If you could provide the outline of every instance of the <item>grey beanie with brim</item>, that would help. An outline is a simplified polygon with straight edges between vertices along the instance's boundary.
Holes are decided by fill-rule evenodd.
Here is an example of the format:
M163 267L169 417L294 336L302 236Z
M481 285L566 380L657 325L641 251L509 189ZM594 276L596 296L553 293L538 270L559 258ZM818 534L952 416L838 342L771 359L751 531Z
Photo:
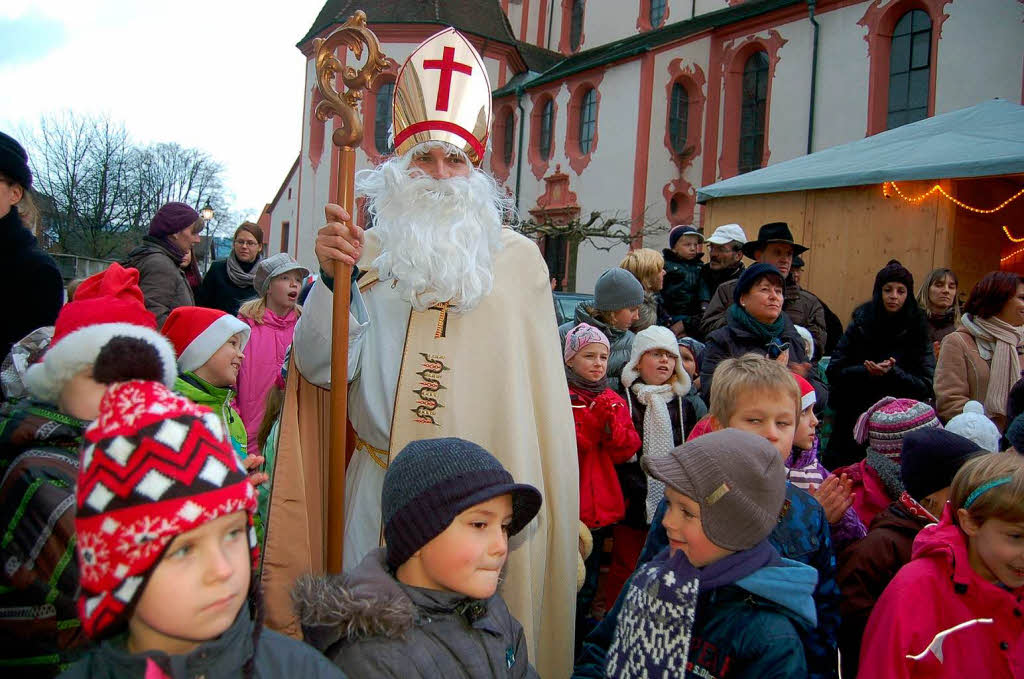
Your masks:
M704 435L675 448L667 456L642 456L641 465L646 473L697 503L700 507L702 528L707 538L721 548L736 551L750 549L769 536L777 522L786 494L786 472L781 455L765 438L738 429L729 428Z
M612 268L602 273L595 284L595 295L594 308L600 311L611 311L638 306L644 302L644 289L635 276L627 270L622 268Z
M253 285L260 297L264 297L268 292L270 283L273 279L290 271L300 271L300 279L308 276L309 270L299 264L287 253L279 253L261 260L258 264L254 273Z

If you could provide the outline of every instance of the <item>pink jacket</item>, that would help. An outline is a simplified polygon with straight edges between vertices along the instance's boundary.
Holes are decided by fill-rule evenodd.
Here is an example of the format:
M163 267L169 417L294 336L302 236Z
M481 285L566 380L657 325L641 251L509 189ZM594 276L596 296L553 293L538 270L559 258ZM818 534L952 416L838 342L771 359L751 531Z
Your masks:
M292 341L298 315L294 310L282 318L268 309L264 312L263 323L259 324L250 318L240 317L251 329L250 339L244 351L245 356L239 372L237 390L237 408L245 426L249 442L248 449L249 454L259 454L257 435L265 410L265 399L284 362L286 352Z
M898 499L889 496L885 486L875 469L868 465L866 459L855 464L833 470L833 474L837 476L846 473L852 482L852 492L854 496L853 507L864 526L869 526L876 515Z
M911 562L900 570L878 600L870 617L862 643L858 676L871 679L908 678L951 679L955 678L1024 679L1024 587L1010 591L983 579L969 566L966 536L952 523L948 503L940 522L926 527L915 538ZM912 660L908 655L922 656Z

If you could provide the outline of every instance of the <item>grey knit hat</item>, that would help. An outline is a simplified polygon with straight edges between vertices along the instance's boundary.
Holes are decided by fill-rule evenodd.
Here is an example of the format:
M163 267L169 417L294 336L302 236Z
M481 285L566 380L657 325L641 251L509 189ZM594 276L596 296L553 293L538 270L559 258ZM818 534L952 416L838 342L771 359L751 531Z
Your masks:
M261 260L258 264L254 273L253 285L260 297L264 297L269 289L270 282L276 277L293 270L300 271L300 279L305 277L309 274L309 270L299 264L287 253L279 253Z
M785 497L786 472L781 455L765 438L740 430L729 428L699 437L676 448L667 455L655 457L643 456L640 463L646 473L698 503L701 510L701 522L704 533L713 543L725 549L739 551L752 548L767 537L776 525Z
M513 517L508 529L508 536L515 535L537 515L542 501L540 492L532 485L516 483L511 475L494 456L477 444L458 438L440 438L414 441L405 446L391 463L385 475L382 494L382 513L388 565L394 570L406 561L418 550L444 531L461 511L501 495L511 494L513 498Z
M640 283L633 274L623 268L611 268L604 272L597 280L595 284L595 299L594 308L600 311L612 311L642 305L644 298L644 289Z

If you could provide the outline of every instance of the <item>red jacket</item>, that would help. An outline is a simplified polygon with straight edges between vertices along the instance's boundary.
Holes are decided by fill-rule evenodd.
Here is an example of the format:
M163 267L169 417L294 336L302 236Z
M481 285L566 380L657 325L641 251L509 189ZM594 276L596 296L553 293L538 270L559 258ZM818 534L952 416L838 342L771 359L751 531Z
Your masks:
M879 599L870 617L862 643L858 677L870 679L908 678L949 679L959 678L996 679L1023 679L1024 672L1024 587L1011 591L984 580L969 565L966 537L952 522L948 503L939 524L924 527L914 542L912 561L900 570ZM978 619L992 619L991 623L969 624L935 641L937 635ZM906 657L926 652L922 658L915 660Z
M580 520L589 528L599 528L620 521L625 516L625 502L614 465L623 463L630 459L641 446L641 441L633 425L630 411L624 399L609 388L596 397L570 385L570 398L575 421L579 471L580 503Z
M836 469L831 473L836 476L846 473L852 482L852 492L854 496L853 508L865 526L870 526L875 516L899 499L891 497L876 470L867 464L867 460L863 460L858 463Z

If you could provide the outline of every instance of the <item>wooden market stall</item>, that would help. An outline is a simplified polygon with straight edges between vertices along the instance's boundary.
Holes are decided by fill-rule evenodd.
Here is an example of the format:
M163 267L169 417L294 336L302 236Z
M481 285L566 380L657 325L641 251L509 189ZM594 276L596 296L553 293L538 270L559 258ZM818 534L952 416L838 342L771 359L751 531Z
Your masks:
M856 306L870 297L875 273L891 259L898 259L913 272L919 284L933 268L947 266L957 273L964 296L986 272L1000 268L1024 272L1024 106L994 99L970 108L941 115L713 184L699 190L698 200L706 205L703 220L706 230L725 223L739 223L752 239L761 223L787 221L796 239L811 248L803 257L807 265L802 285L824 300L845 323Z

